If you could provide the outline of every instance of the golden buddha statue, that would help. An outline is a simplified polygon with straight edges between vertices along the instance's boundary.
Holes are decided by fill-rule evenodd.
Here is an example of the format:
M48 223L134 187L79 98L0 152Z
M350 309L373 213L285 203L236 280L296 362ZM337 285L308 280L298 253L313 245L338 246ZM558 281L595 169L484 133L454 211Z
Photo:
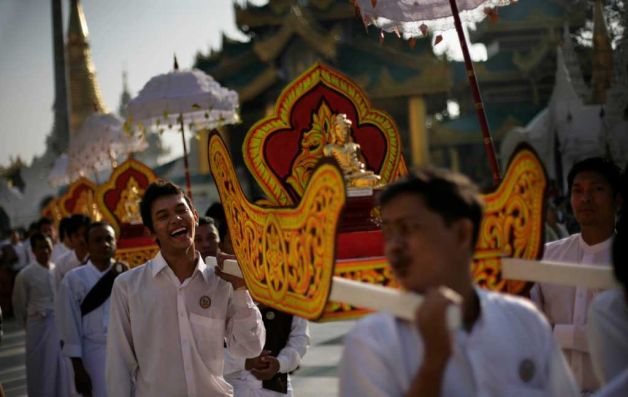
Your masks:
M115 209L114 214L119 218L121 222L133 224L141 223L139 204L143 193L140 188L138 182L132 177L130 177L125 188L121 193L120 199Z
M360 145L352 141L350 134L350 130L352 123L345 114L337 114L334 119L334 124L329 139L329 143L325 145L323 151L325 156L333 156L339 164L343 172L345 181L348 187L359 188L372 188L381 185L381 177L372 171L366 169L365 163L361 160Z

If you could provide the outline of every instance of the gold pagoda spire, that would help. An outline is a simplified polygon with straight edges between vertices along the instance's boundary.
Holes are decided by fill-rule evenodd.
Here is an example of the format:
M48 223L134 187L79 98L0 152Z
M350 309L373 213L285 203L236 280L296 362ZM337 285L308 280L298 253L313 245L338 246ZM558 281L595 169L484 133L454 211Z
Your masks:
M88 40L88 32L82 7L79 0L71 0L69 24L66 50L69 81L70 103L70 135L76 134L86 118L95 112L106 112L106 110L100 89L97 81Z
M594 51L593 58L591 88L592 86L592 103L599 104L604 104L606 101L606 90L610 87L612 79L613 63L612 49L611 44L603 14L602 0L595 0L594 9L594 17L593 40Z

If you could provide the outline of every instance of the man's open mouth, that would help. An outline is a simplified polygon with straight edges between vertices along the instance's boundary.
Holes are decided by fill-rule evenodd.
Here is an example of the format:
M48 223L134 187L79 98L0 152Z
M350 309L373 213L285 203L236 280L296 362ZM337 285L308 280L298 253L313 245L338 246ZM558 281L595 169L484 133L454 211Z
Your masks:
M170 235L173 237L179 237L186 234L187 232L187 228L183 227L179 228L178 228L171 232Z

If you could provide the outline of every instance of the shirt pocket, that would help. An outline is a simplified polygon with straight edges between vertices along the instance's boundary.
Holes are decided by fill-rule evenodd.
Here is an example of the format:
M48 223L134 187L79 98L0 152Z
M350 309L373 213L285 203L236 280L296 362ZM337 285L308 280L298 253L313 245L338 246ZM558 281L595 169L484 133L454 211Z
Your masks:
M225 318L215 318L202 316L191 312L189 316L191 328L197 352L202 360L213 374L218 375L222 375L223 369L224 345L225 331Z

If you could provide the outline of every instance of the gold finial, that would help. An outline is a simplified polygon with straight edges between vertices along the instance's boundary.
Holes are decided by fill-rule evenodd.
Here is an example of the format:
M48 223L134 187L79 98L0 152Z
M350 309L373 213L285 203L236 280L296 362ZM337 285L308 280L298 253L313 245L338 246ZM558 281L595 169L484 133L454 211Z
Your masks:
M612 49L603 12L602 0L595 0L594 9L594 17L593 40L594 52L593 59L591 87L592 85L592 103L599 104L604 104L606 101L606 91L610 86L612 79L612 70L613 64Z
M66 49L69 81L70 133L76 134L87 117L96 112L106 113L106 109L96 77L88 39L87 26L80 0L72 0L71 3L67 43Z

